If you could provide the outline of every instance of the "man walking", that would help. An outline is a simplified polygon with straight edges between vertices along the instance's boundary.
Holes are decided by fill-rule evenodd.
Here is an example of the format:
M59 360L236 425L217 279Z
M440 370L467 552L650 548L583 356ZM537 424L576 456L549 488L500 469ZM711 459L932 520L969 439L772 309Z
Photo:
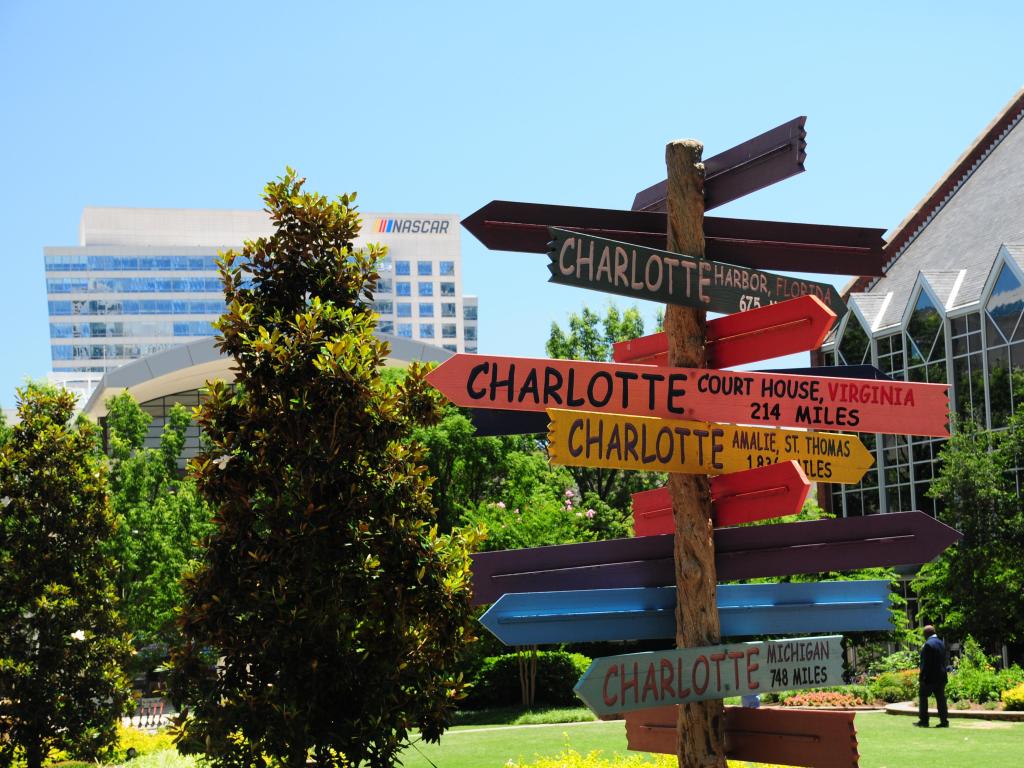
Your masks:
M919 698L919 720L913 724L919 727L928 727L929 721L928 699L931 694L935 696L940 723L937 727L949 727L945 687L947 682L946 659L946 651L944 643L937 635L933 626L929 625L922 628L925 642L920 651Z

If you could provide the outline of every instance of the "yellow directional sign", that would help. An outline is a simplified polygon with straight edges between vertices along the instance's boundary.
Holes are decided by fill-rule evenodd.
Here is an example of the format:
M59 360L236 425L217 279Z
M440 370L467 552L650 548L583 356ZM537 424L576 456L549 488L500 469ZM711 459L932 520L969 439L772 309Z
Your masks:
M789 460L799 461L810 480L835 483L857 483L874 462L874 458L855 435L743 426L547 408L549 419L549 455L552 463L573 466L716 475L736 472Z

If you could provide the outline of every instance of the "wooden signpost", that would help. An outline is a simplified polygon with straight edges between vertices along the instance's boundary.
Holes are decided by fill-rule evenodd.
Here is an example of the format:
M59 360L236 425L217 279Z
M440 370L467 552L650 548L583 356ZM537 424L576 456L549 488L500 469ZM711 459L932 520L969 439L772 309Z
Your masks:
M674 586L660 587L604 589L514 593L505 594L480 617L480 622L504 644L515 646L604 641L618 641L675 638L677 593ZM887 580L865 580L768 584L718 585L717 605L721 636L745 636L892 630L889 599L890 585Z
M853 712L769 708L761 709L727 706L725 710L725 754L729 759L790 766L807 766L811 768L857 768L859 759L858 748ZM628 750L676 755L678 706L672 705L626 713L625 720Z
M696 307L723 314L738 312L808 295L816 297L838 318L848 311L835 286L745 267L732 265L552 227L549 255L550 282L665 303Z
M874 458L857 436L839 433L813 432L669 419L663 419L556 409L549 409L548 453L551 463L567 466L611 468L690 474L717 475L743 471L789 460L799 461L808 479L830 482L857 483L874 463Z
M710 484L715 526L723 527L796 514L800 512L811 486L798 461L789 460L745 471L711 477ZM672 533L674 529L671 495L666 487L632 494L634 535L641 536Z
M713 531L715 566L719 580L727 581L927 563L961 538L959 532L920 511L770 525L721 528ZM480 553L472 555L473 605L491 603L506 593L664 586L674 584L673 537L669 534Z
M842 683L842 649L839 635L683 648L658 652L629 654L595 659L575 688L576 695L598 716L606 716L666 705L813 687L838 685Z
M458 353L427 374L426 379L457 406L531 411L564 408L603 413L737 423L943 437L948 435L948 386L940 384L826 378L677 367L661 370L651 366L569 360L504 357Z

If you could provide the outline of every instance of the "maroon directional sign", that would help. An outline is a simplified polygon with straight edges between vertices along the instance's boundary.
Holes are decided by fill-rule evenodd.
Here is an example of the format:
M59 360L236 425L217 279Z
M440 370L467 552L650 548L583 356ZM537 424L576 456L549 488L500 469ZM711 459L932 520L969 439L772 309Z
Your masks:
M714 531L717 577L721 581L926 563L962 537L959 532L919 511L840 519L719 529ZM505 593L664 586L675 584L672 534L553 546L479 553L472 556L473 604L490 603Z
M704 217L706 259L763 269L850 275L880 276L885 259L882 250L884 229L779 222L713 217ZM665 213L617 210L503 201L492 201L461 222L488 249L547 254L549 238L547 227L556 227L659 249L666 249L667 217Z
M711 209L804 171L806 148L805 116L801 116L703 161L705 172L705 210ZM666 211L667 179L637 193L632 206L633 211Z

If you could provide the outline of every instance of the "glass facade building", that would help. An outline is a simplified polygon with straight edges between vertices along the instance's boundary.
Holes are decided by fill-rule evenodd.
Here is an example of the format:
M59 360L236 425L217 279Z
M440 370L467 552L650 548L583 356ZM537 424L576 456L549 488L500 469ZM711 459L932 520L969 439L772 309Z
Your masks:
M223 311L223 296L216 266L217 253L271 233L270 221L264 212L109 208L86 208L83 213L78 246L44 248L44 260L53 378L87 395L102 374L127 362L215 333L212 324ZM389 248L376 289L374 304L381 332L437 344L452 352L476 351L476 321L464 321L458 217L429 214L364 214L361 242L381 242ZM396 323L396 318L412 318L415 301L417 322Z

